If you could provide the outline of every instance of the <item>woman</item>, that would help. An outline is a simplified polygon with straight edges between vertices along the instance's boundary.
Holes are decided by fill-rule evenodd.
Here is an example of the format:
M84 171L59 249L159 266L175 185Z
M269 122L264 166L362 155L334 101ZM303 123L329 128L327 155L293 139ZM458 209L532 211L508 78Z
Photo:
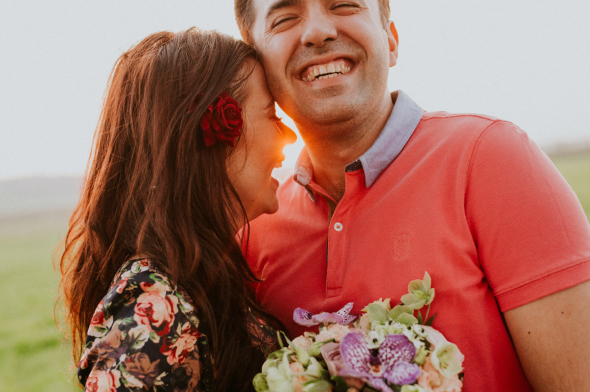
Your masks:
M122 55L113 69L94 143L84 191L72 218L61 263L62 285L80 383L89 391L165 390L220 391L252 389L252 378L259 370L266 352L273 349L272 327L279 327L277 321L263 312L247 292L247 282L255 280L241 253L236 233L252 218L278 210L277 181L270 174L284 159L282 148L296 139L294 133L280 122L254 49L242 42L218 33L192 29L176 34L164 32L151 35Z

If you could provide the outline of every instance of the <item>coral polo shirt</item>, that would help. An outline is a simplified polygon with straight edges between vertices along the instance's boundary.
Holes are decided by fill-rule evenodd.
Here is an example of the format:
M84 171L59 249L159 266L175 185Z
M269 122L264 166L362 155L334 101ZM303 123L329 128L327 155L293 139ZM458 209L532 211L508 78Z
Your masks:
M313 168L304 149L293 178L279 188L280 209L276 214L263 216L252 222L247 258L252 270L265 281L254 286L256 297L265 309L283 321L293 336L306 330L292 322L293 309L302 307L314 313L337 310L350 301L354 302L353 314L375 299L390 297L395 304L407 290L408 283L429 271L436 294L430 313L439 313L433 325L458 346L465 356L465 392L496 391L531 391L501 313L590 280L590 226L576 196L546 155L516 125L486 116L425 112L403 93L392 93L395 105L387 124L373 146L363 156L346 167L346 189L330 220L326 192L313 181Z

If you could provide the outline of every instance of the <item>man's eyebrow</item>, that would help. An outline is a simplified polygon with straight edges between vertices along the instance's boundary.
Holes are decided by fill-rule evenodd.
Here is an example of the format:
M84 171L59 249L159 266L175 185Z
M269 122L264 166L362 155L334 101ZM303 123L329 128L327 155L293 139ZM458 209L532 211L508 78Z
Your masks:
M265 17L265 20L269 18L271 14L282 8L290 7L291 6L299 5L304 1L302 0L278 0L271 5L268 10Z

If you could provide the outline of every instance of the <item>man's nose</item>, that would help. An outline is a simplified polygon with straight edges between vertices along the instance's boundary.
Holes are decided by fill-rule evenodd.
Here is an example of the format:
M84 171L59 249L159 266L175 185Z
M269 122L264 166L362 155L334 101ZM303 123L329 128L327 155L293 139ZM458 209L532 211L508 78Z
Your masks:
M322 12L318 10L313 10L306 16L304 30L301 39L302 46L310 47L314 46L319 47L323 46L325 42L335 40L337 37L337 30L331 19Z

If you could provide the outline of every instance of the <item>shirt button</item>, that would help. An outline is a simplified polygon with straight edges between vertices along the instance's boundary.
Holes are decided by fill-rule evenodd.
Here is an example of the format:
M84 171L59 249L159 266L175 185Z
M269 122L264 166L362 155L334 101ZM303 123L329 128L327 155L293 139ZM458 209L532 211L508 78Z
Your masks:
M338 222L334 224L334 229L339 232L343 229L343 225L339 222Z

